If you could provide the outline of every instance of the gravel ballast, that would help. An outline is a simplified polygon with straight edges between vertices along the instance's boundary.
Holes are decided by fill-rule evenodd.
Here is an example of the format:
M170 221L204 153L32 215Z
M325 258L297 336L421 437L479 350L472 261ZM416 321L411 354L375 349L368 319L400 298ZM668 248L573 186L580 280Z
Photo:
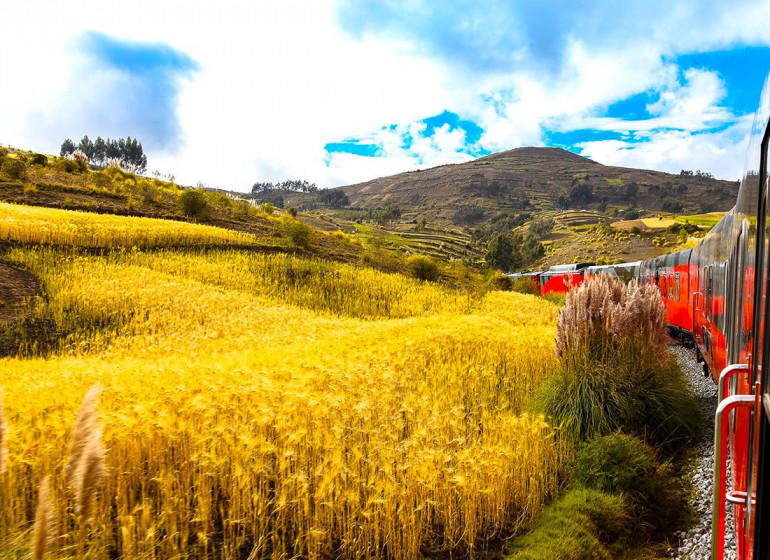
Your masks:
M691 504L698 517L696 524L690 530L677 533L678 543L671 551L671 558L698 560L710 558L711 548L713 472L714 453L713 444L713 422L717 401L717 386L713 378L703 376L701 366L696 359L694 350L672 344L671 348L701 404L706 424L702 441L697 446L692 469L692 478L694 493ZM724 559L733 560L737 559L732 514L732 507L727 507L727 518L725 552Z

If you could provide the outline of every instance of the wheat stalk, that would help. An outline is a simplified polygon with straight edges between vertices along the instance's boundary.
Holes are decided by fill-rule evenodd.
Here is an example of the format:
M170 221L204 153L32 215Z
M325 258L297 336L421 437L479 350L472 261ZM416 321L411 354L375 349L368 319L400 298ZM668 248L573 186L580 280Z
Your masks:
M49 487L49 477L47 476L42 480L39 488L32 543L32 556L33 560L41 560L44 556L50 539L50 535L53 524L53 514L50 500Z

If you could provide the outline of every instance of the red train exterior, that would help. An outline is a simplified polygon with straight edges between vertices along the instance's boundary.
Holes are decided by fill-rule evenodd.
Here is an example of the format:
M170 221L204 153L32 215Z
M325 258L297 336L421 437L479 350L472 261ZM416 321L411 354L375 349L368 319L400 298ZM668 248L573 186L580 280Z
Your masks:
M692 317L690 304L692 291L690 262L691 250L687 250L666 255L641 263L639 281L653 283L659 287L666 309L667 322L678 334L688 334L692 332Z
M537 276L542 294L564 293L589 278L604 274L658 285L665 304L667 319L673 331L693 340L705 374L712 375L718 384L720 399L715 419L714 509L713 513L712 560L724 558L725 508L733 507L738 558L770 560L770 377L761 374L770 367L770 342L764 325L770 314L770 215L770 175L768 161L770 154L770 88L766 82L751 134L745 168L735 207L692 249L641 262L605 266L561 265L544 272L529 274ZM729 477L726 466L728 453L732 462Z
M576 263L578 264L552 266L549 270L541 273L539 277L541 293L542 295L553 294L566 294L569 290L582 284L585 276L585 270L593 263Z

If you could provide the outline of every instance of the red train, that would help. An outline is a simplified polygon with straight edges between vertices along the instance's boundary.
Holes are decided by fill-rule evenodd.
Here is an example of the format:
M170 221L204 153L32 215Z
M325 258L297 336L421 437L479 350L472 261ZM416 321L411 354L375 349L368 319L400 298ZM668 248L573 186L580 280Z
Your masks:
M714 505L712 535L712 559L721 559L724 554L726 507L734 509L737 552L740 559L770 559L770 377L761 373L770 366L770 330L764 330L770 311L770 218L767 211L770 194L769 148L770 84L766 82L752 130L744 172L735 207L692 249L641 262L596 267L588 263L555 266L547 271L526 273L540 288L542 294L565 292L593 276L605 274L639 282L652 282L660 287L671 328L678 336L693 341L705 375L712 375L718 384L720 400L715 419ZM731 459L729 478L726 465L728 453Z

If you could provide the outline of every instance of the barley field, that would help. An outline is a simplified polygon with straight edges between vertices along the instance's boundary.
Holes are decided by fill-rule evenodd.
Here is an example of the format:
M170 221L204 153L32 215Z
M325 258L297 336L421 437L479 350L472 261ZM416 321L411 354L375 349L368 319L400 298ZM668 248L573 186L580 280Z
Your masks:
M25 243L113 248L120 247L152 247L192 245L243 245L256 244L255 237L248 234L204 225L141 217L129 217L18 205L0 202L0 241L13 241Z
M61 343L45 350L29 341L19 356L1 359L0 448L0 557L28 558L32 538L53 558L367 558L414 559L432 555L479 556L491 540L503 538L539 512L545 500L556 492L565 445L559 430L524 412L531 392L553 371L556 307L535 297L509 293L469 294L353 266L224 250L190 252L125 250L95 257L72 249L14 246L5 258L39 276L45 296L29 304L28 320L47 320L61 329ZM104 474L71 490L67 470L84 416L83 399L90 392ZM131 225L90 224L101 235L125 236ZM32 534L35 516L50 519L47 535ZM89 517L83 514L82 495L93 501Z

